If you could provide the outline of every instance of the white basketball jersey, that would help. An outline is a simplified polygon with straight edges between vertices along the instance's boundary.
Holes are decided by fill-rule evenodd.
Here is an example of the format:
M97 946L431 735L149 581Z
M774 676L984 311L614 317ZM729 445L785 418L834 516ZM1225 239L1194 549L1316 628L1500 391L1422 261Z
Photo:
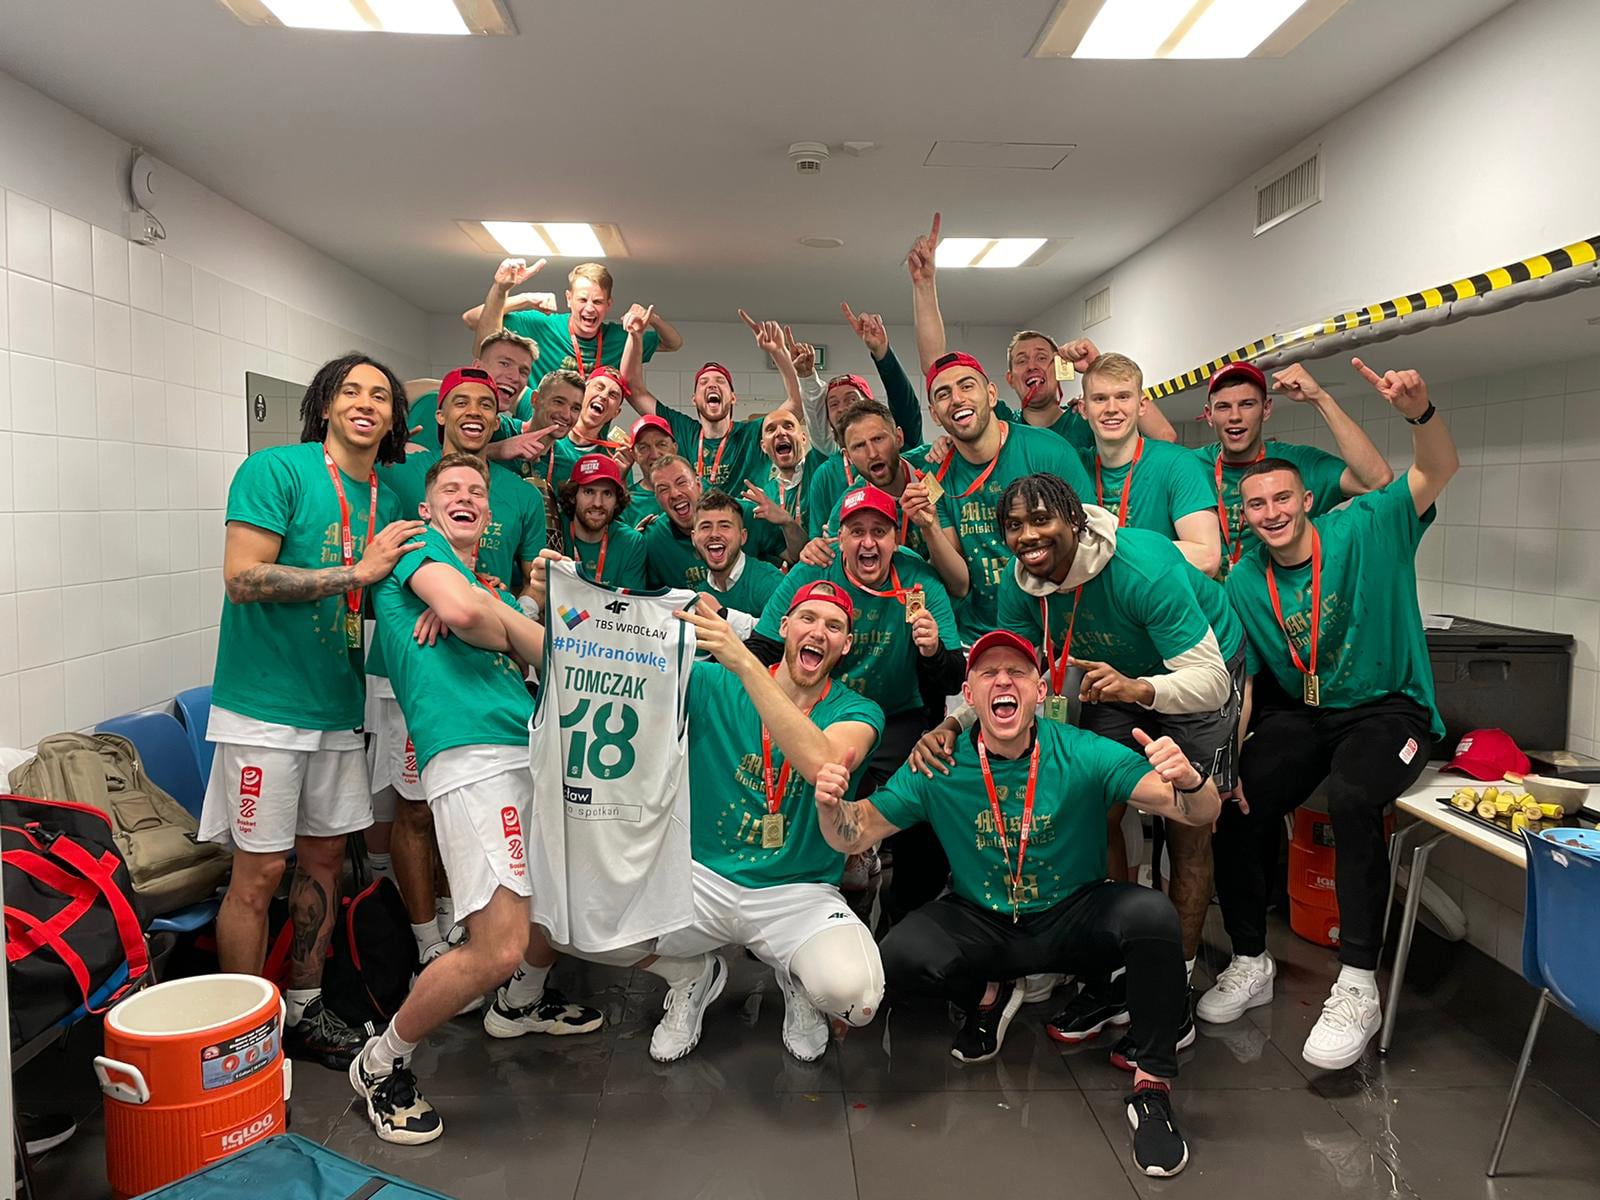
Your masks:
M534 917L557 941L582 950L607 951L686 927L693 917L685 701L695 648L694 628L671 614L694 603L694 593L682 589L646 594L598 585L580 576L570 561L551 563L546 607L546 650L538 701L529 726L534 799L529 835Z

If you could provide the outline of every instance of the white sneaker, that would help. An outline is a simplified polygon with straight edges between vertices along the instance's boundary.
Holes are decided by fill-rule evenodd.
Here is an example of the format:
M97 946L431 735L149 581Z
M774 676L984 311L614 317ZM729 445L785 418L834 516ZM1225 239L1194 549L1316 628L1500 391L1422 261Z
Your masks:
M1318 1020L1304 1044L1301 1055L1308 1064L1325 1070L1341 1070L1355 1063L1381 1025L1381 1008L1377 992L1335 983Z
M657 1062L672 1062L689 1054L699 1042L706 1007L720 995L727 983L728 967L721 954L711 954L701 975L687 986L670 988L665 998L664 1015L652 1033L649 1055Z
M1022 1003L1027 1004L1037 1003L1049 999L1055 990L1068 980L1069 976L1059 973L1045 973L1025 976Z
M1270 1003L1273 997L1273 982L1276 972L1275 961L1266 953L1255 960L1235 956L1217 978L1215 985L1201 996L1196 1006L1195 1016L1205 1022L1219 1024L1235 1020L1249 1009Z
M785 1012L782 1033L783 1044L790 1054L802 1062L810 1063L820 1060L826 1053L829 1035L829 1024L802 989L787 979L780 971L776 976L785 1001Z

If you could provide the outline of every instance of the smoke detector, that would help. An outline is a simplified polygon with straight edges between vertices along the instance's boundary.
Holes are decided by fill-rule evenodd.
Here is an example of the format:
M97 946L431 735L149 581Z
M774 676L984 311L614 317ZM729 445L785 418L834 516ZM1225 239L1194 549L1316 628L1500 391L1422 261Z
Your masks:
M797 173L801 175L812 175L819 174L830 155L829 147L824 143L812 141L800 141L791 144L788 149L788 158L794 163Z

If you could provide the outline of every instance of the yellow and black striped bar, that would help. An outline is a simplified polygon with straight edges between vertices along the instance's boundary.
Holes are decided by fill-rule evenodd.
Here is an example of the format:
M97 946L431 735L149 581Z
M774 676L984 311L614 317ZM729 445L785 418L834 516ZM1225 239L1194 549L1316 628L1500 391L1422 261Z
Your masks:
M1215 372L1232 363L1252 360L1263 354L1322 337L1445 306L1464 299L1479 296L1576 267L1594 264L1600 256L1600 234L1552 251L1450 283L1327 318L1287 332L1272 334L1163 382L1145 388L1145 397L1154 401L1206 382Z

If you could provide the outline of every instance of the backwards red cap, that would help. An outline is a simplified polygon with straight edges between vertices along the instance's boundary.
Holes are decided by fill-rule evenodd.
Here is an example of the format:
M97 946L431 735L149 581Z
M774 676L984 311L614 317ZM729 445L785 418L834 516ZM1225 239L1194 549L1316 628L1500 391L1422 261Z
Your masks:
M969 676L976 667L981 657L990 651L1001 647L1014 649L1023 655L1030 663L1038 664L1037 650L1033 644L1019 635L1008 630L998 629L983 634L973 645L968 655L967 672Z
M633 425L630 436L635 443L644 431L654 429L673 437L671 425L662 417L656 414L648 414L639 418Z
M794 593L787 611L791 613L801 605L812 600L823 601L835 604L844 612L848 620L853 623L854 606L848 594L838 585L827 580L817 580L800 588Z
M1229 364L1212 375L1208 387L1208 397L1223 387L1248 382L1260 388L1270 396L1264 372L1251 362L1236 362Z
M588 380L592 381L596 378L609 378L617 384L625 400L632 395L631 387L618 371L608 366L598 366L589 373Z
M976 358L963 352L954 352L940 357L927 371L925 381L925 389L931 392L934 379L942 372L956 366L965 366L974 370L988 380L988 374Z
M619 465L608 455L600 453L593 453L582 456L575 464L570 477L578 486L601 482L608 482L617 487L626 500L627 494Z
M470 366L451 370L442 380L438 392L438 399L441 404L455 389L465 383L471 383L487 386L498 398L498 390L488 372L480 367Z
M694 378L694 386L698 387L701 378L709 372L721 373L727 382L730 392L733 388L731 373L728 368L717 362L708 362L697 371Z
M1500 781L1507 773L1526 774L1531 771L1531 762L1505 731L1497 728L1470 731L1462 737L1456 747L1455 758L1443 769L1462 772L1482 781Z
M836 377L829 381L826 389L830 391L837 386L853 386L866 399L875 399L874 394L870 385L864 377L856 374L848 374Z
M841 525L852 516L862 511L874 511L885 517L892 527L898 521L898 502L886 492L868 483L856 488L845 495L841 501L839 521Z

